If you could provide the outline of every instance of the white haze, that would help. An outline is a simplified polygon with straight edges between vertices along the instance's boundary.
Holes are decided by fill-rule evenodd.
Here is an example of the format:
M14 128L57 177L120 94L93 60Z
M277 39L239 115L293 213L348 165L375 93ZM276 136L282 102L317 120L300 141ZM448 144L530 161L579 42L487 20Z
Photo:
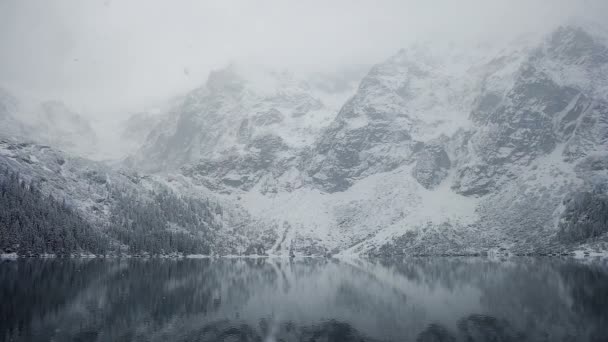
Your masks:
M237 1L233 0L211 1L184 0L176 1L127 0L1 0L0 8L0 86L21 97L39 100L58 100L105 127L147 107L158 105L203 83L210 71L232 62L254 64L301 72L335 71L355 65L370 65L383 60L411 42L420 40L470 42L510 39L527 32L539 32L559 24L572 21L599 22L608 10L608 0L459 0L384 1L336 0L283 1L279 0Z

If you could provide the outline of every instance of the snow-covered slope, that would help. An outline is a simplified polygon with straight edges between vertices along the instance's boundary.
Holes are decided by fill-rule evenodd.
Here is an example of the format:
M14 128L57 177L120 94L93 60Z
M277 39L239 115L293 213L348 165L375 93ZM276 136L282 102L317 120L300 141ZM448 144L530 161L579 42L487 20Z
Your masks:
M351 88L347 85L332 92L313 86L289 73L254 69L232 65L226 68L211 73L206 84L188 94L150 134L141 150L129 161L137 167L149 171L161 171L174 170L187 165L189 175L205 180L210 188L219 189L226 187L250 188L264 174L276 168L280 174L302 149L312 144L320 131L330 123L342 102L350 93Z
M263 251L260 246L269 245L276 240L275 230L272 225L263 225L240 210L222 209L222 203L209 191L192 185L182 176L154 176L108 166L104 163L73 156L47 146L0 137L0 168L8 170L16 174L25 182L33 184L45 196L51 196L60 202L64 202L103 234L110 238L113 246L125 244L123 251L133 251L133 241L149 239L151 236L141 236L136 233L125 239L117 231L117 216L126 214L128 219L137 219L138 212L129 212L124 206L141 206L154 201L159 193L168 193L174 200L167 212L177 215L191 207L190 200L196 200L206 211L194 214L201 215L202 223L194 226L194 231L188 232L195 237L199 233L204 234L204 243L209 246L209 253L225 255ZM185 229L174 222L159 222L167 233L182 233ZM112 248L113 253L117 252L118 248ZM149 217L151 223L156 218ZM41 240L45 236L36 236Z
M573 250L581 246L605 248L608 219L602 212L607 207L608 113L606 102L608 52L603 39L578 27L562 27L539 40L531 39L500 46L469 47L420 45L404 50L373 68L362 81L356 93L342 107L334 120L312 145L283 169L276 168L260 177L256 185L238 194L237 202L254 215L279 223L285 239L272 247L279 253L285 253L285 246L294 246L304 252L443 254L448 253L473 253L506 250L518 253Z
M355 179L379 172L389 171L412 159L415 153L424 149L422 142L438 142L444 137L453 135L457 130L468 127L468 112L475 95L475 74L470 72L470 67L487 60L487 54L477 51L481 55L448 47L442 49L421 45L401 51L381 64L376 65L362 81L357 92L341 109L337 117L316 143L307 164L307 171L314 181L328 191L340 191L351 185Z

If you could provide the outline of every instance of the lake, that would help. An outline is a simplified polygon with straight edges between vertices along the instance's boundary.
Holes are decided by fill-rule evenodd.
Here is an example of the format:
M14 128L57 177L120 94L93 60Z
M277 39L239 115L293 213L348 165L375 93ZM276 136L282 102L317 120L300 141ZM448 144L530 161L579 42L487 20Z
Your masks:
M579 260L555 258L513 258L498 260L483 258L420 258L381 260L290 259L261 258L257 259L24 259L0 262L0 340L5 341L608 341L608 262L601 260Z

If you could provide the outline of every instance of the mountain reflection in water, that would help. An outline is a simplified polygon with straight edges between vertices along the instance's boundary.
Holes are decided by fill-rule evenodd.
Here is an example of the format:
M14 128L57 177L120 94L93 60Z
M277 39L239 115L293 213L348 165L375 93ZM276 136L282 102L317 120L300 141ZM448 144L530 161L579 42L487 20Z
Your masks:
M608 334L608 266L602 261L583 263L576 260L520 258L497 260L478 258L415 258L399 260L265 259L135 260L21 260L0 262L0 341L606 341Z

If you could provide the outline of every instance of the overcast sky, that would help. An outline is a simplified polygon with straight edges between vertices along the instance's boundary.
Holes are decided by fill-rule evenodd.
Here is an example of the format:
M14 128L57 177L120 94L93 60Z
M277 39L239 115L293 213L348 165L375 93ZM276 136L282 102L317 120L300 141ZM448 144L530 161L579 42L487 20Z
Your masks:
M608 0L427 0L414 1L398 0L248 0L236 1L168 0L164 1L140 0L0 0L0 85L17 94L43 99L59 99L85 114L125 113L183 92L204 82L209 70L223 66L232 61L246 61L301 70L330 70L340 66L355 64L373 64L386 58L413 40L469 38L510 35L529 30L537 30L576 18L600 22L608 11Z

